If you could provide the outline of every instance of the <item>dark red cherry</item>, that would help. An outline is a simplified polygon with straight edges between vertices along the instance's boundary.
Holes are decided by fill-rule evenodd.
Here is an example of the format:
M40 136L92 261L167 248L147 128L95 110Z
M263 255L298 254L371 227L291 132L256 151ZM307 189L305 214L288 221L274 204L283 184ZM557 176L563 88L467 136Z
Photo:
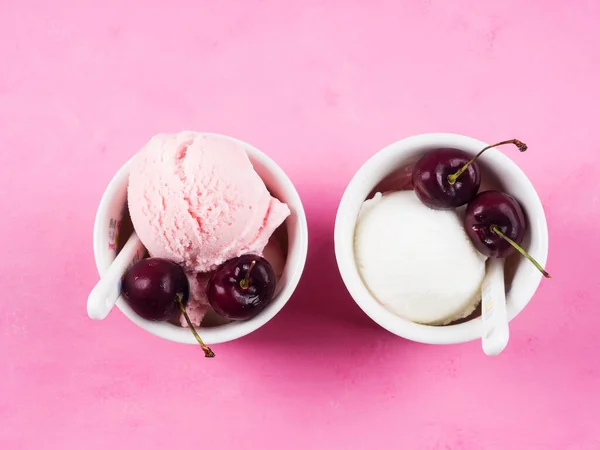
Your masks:
M189 285L187 277L179 265L169 260L158 258L148 258L139 261L127 271L122 281L122 294L126 301L136 314L145 319L155 321L165 321L169 319L180 310L177 297L185 307L189 299Z
M429 152L418 160L413 170L412 179L415 192L421 202L433 209L452 209L464 205L474 198L478 191L481 183L481 175L479 167L476 163L470 164L463 174L454 182L450 182L449 177L467 164L471 158L469 154L461 150L452 148L441 148Z
M274 295L276 284L276 279L274 271L270 263L265 259L257 255L249 254L226 261L212 275L207 288L207 296L210 304L217 314L232 320L244 320L254 317L270 303Z
M202 341L190 321L185 308L189 300L189 283L186 275L182 268L174 262L160 258L148 258L139 261L127 270L122 280L121 292L125 300L135 313L145 319L155 321L165 321L170 319L178 312L182 312L188 323L192 332L203 349L207 357L214 357L214 353Z
M487 256L495 258L504 258L517 251L530 260L542 273L546 277L551 277L535 260L520 247L525 235L527 228L526 218L523 209L515 198L506 193L494 190L480 192L468 205L465 215L465 229L477 250Z
M515 144L522 152L528 148L525 144L517 140L513 139L485 147L474 157L464 151L453 148L441 148L426 153L415 165L412 175L412 179L415 192L421 201L426 205L434 209L452 209L466 204L474 198L478 191L481 183L481 171L476 161L478 157L490 148L506 144Z

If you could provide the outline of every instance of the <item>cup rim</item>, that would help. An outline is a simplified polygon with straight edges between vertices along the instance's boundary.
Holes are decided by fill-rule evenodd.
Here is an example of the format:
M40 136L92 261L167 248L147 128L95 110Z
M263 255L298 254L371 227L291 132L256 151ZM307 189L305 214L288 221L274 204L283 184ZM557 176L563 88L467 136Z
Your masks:
M418 324L397 316L388 310L374 298L364 284L356 266L354 256L354 232L359 208L367 197L357 198L357 193L370 192L375 188L376 183L368 186L368 181L374 173L380 173L389 161L398 157L399 153L408 149L427 147L452 147L464 150L474 154L489 144L474 138L454 133L425 133L417 135L410 136L387 145L372 156L361 166L352 178L344 192L337 211L334 232L334 245L338 270L351 297L364 312L379 325L396 335L412 341L431 344L457 344L481 338L481 318L478 317L463 323L445 326L437 326ZM548 231L545 213L539 196L533 185L525 173L507 156L494 148L485 153L489 163L507 168L525 187L529 202L535 205L534 211L527 211L529 217L533 217L535 221L530 220L531 238L537 249L535 257L542 266L546 264L548 253ZM507 314L510 322L522 311L532 298L542 279L542 275L535 269L524 283L512 287L511 292L507 294Z
M209 132L197 132L200 134L224 137L235 141L243 146L252 161L260 163L272 175L281 197L285 197L285 201L291 213L284 222L288 228L293 220L295 227L294 241L290 241L288 232L288 249L282 282L286 281L279 289L273 301L258 315L250 319L207 328L197 327L204 342L209 346L238 339L253 332L271 320L285 305L289 301L299 282L305 266L308 250L308 228L306 216L301 199L294 185L283 169L262 151L242 140L226 135ZM112 262L106 245L108 241L105 230L105 223L114 198L127 188L128 177L135 154L118 169L108 184L101 198L95 217L93 233L93 247L95 263L99 276L104 274ZM117 308L130 320L141 328L154 335L174 342L198 345L189 329L166 322L155 322L144 319L137 315L120 296L116 303Z

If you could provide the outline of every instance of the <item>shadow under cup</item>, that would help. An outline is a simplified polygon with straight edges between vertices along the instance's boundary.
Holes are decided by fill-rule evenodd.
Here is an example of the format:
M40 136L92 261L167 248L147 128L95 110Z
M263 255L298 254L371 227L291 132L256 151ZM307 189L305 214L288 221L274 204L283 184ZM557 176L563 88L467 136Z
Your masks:
M458 148L474 155L488 144L471 138L454 134L435 133L411 137L390 145L376 154L361 167L347 188L336 217L336 255L341 274L350 293L359 306L375 321L393 333L414 341L437 344L446 344L470 341L481 337L481 302L470 316L445 325L423 325L406 320L391 313L372 296L362 281L354 260L354 229L359 210L365 200L380 192L412 189L412 168L422 155L437 148L446 147ZM544 266L547 256L547 225L540 200L526 175L505 155L493 147L477 160L483 174L480 191L495 189L512 194L521 204L526 215L528 226L522 247ZM507 297L507 313L510 321L521 312L532 296L541 280L541 275L532 264L516 252L505 259L505 285ZM466 205L456 210L463 216Z
M275 296L271 303L254 318L242 321L226 322L214 313L208 315L197 329L207 345L225 342L241 337L254 331L263 325L276 315L287 302L297 285L304 267L307 253L307 227L305 213L299 197L291 182L279 167L263 153L243 142L254 169L261 178L272 195L289 206L291 213L281 226L272 235L271 240L276 240L282 250L285 261L281 276L278 281ZM119 170L110 183L101 201L96 218L94 230L94 251L98 272L102 275L128 240L134 230L129 214L127 203L127 187L132 158ZM166 322L156 322L145 320L136 314L120 296L115 305L133 322L147 331L160 337L180 343L198 344L189 329L180 327L177 320ZM146 254L137 255L136 259L145 258Z

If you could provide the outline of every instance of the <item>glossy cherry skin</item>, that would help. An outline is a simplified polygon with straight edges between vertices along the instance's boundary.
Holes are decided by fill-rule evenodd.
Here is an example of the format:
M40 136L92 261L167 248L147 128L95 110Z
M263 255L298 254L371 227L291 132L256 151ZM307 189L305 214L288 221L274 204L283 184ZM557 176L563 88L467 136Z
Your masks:
M169 319L181 310L177 301L178 295L185 307L189 299L189 282L182 268L172 261L160 258L148 258L139 261L128 270L122 280L121 291L125 300L136 314L145 319L155 321L164 321Z
M520 245L524 239L527 225L524 211L516 199L508 194L494 190L481 192L468 205L465 215L465 229L477 250L488 257L505 258L516 251L512 245L492 230L495 225L505 235Z
M466 204L474 198L478 191L481 183L481 173L477 162L473 162L458 178L454 184L450 183L448 177L455 173L471 160L473 156L459 149L449 148L440 148L427 153L420 158L415 165L412 174L412 180L415 192L420 200L426 205L434 209L452 209Z
M257 255L249 254L224 262L213 274L207 286L207 296L210 304L217 314L230 320L244 320L254 317L264 309L273 299L276 285L276 276L270 263L265 259Z

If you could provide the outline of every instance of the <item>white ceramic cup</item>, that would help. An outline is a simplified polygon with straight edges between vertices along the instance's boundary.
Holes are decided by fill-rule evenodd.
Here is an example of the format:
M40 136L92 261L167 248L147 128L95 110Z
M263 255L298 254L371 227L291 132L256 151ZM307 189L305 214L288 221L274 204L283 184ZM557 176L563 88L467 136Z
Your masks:
M462 323L445 326L434 326L418 324L397 316L388 310L374 298L363 282L356 266L354 252L354 232L358 213L364 201L383 180L393 176L394 172L415 162L426 152L441 147L457 148L474 155L489 144L462 135L442 133L432 133L410 137L391 144L372 156L357 172L345 190L336 217L334 237L337 263L344 282L350 294L363 311L382 327L397 335L413 341L434 344L449 344L465 342L481 338L481 321L479 317ZM527 217L528 229L522 245L543 267L546 263L548 252L548 232L545 214L537 192L527 176L515 163L496 148L491 148L477 161L482 170L482 189L495 188L505 191L516 198L522 206ZM541 274L526 258L510 256L511 278L507 287L507 312L509 321L515 318L531 300L542 278ZM534 148L521 155L516 148L507 146L502 149L507 152L514 151L515 158L536 157Z
M243 145L255 170L265 183L272 195L289 206L291 213L285 222L287 234L287 256L282 276L279 281L275 298L260 314L248 320L238 321L211 327L196 327L206 345L218 344L240 338L258 329L275 316L288 301L296 288L302 274L307 256L308 238L308 227L302 202L292 182L281 168L271 159L261 151L250 145L234 138L230 138ZM126 212L127 187L132 158L120 168L108 185L102 197L96 216L93 234L93 243L96 266L101 277L105 273L116 255L116 242L119 225ZM188 344L198 344L190 330L167 322L155 322L146 320L137 315L120 296L116 305L131 321L152 334L171 341Z

